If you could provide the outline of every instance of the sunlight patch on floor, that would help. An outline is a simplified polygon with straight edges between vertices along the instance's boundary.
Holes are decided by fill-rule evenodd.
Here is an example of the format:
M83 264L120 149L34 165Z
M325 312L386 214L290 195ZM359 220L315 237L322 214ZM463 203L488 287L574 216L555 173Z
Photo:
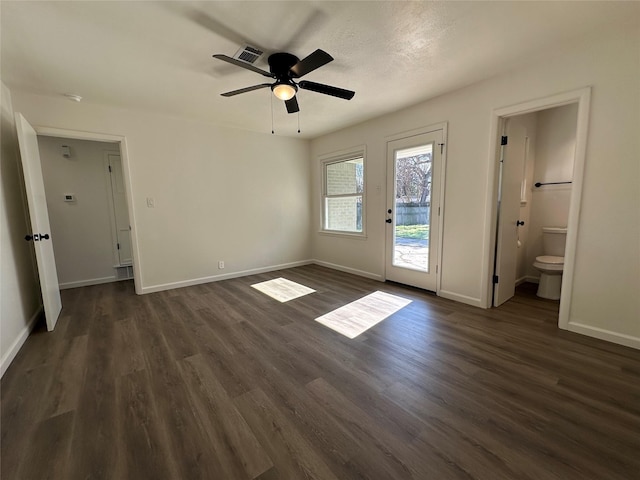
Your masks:
M377 291L347 305L345 305L314 320L352 339L356 337L402 308L411 303L411 300L383 292Z
M252 285L252 287L273 298L283 303L315 292L313 289L281 277Z

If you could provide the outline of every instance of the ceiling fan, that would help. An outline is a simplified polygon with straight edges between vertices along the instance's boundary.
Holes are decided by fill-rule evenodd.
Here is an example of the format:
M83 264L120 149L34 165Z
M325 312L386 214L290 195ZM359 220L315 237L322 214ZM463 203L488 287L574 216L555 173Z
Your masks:
M284 101L288 113L295 113L299 111L296 95L298 88L308 90L349 100L355 95L354 91L314 82L304 80L297 82L293 80L303 76L332 61L334 58L320 48L301 60L289 53L281 52L272 54L268 57L269 73L249 63L221 54L212 55L213 57L229 63L275 79L275 83L264 83L228 92L220 94L225 97L229 97L259 89L270 87L276 97Z

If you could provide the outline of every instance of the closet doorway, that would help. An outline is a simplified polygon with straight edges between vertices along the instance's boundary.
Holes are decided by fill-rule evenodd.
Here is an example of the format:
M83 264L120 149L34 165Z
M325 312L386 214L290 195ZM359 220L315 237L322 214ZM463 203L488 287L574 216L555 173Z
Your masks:
M79 287L129 279L134 277L129 217L125 184L119 143L80 139L72 139L53 136L38 136L38 142L55 257L60 289Z

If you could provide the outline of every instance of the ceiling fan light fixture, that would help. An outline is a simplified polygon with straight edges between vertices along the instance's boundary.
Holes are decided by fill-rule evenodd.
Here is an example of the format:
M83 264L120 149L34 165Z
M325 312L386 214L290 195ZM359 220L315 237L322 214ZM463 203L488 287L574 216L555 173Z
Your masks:
M289 100L294 97L297 91L297 87L294 85L286 83L277 83L272 86L272 90L275 96L279 99L285 101Z

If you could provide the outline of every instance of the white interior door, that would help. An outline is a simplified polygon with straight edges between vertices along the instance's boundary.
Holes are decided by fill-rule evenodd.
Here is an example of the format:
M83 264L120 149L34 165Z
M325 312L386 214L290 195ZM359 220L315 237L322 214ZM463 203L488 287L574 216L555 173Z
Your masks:
M50 227L37 138L36 132L20 113L16 113L15 116L19 146L21 156L32 231L31 236L34 244L47 327L50 332L54 329L62 307L53 247L50 231Z
M389 280L433 291L437 289L438 258L440 181L442 158L443 130L431 132L388 142L387 170L386 263L385 277Z
M122 166L121 155L109 153L107 155L109 164L110 184L112 193L114 217L117 242L117 249L119 266L132 265L132 260L131 249L130 228L125 187Z
M498 203L498 218L496 259L494 281L494 306L499 306L514 296L517 267L517 248L521 193L526 144L526 129L516 121L507 121L505 132L507 144L502 147L500 183Z

